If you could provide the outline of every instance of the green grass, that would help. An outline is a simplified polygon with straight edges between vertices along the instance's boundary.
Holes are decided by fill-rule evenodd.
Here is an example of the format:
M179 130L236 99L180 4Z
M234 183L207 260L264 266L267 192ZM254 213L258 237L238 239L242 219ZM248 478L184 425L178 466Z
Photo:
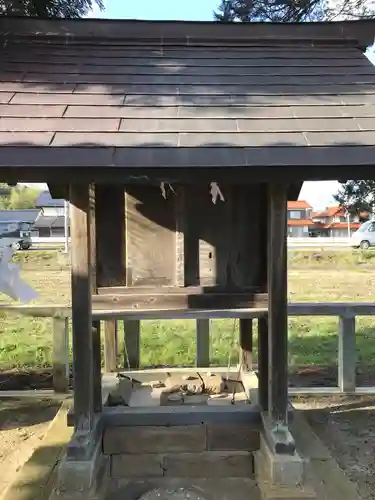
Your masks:
M375 253L349 252L308 252L296 251L289 254L289 300L294 302L301 301L373 301L375 297ZM4 315L0 317L0 369L47 367L51 365L52 349L51 320ZM179 321L142 321L141 340L141 361L143 366L174 365L194 365L196 343L195 332L195 322L191 320ZM337 358L338 322L336 318L303 317L289 319L289 354L291 367L311 365L334 365ZM23 276L40 294L36 304L67 304L70 299L70 283L69 270L63 256L54 251L18 252L16 259L21 267ZM211 320L210 355L212 366L236 364L238 356L238 325L232 320ZM375 318L357 318L357 351L359 362L365 366L375 365ZM3 295L0 302L10 301ZM120 339L120 353L124 347ZM124 337L121 328L118 337Z

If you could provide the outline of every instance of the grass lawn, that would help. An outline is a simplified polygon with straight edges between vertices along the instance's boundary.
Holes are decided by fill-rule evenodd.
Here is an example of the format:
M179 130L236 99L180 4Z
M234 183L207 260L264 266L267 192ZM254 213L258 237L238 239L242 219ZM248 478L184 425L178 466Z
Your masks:
M294 302L301 301L335 302L340 301L375 301L375 253L367 253L339 251L335 252L296 251L289 254L289 300ZM0 369L48 367L51 363L51 320L3 315L0 318ZM141 361L143 366L158 365L193 365L195 358L195 322L190 320L172 321L143 321L141 336ZM289 319L289 350L291 367L311 365L332 365L336 363L338 322L336 318L303 317ZM15 257L21 266L23 278L39 292L38 304L68 304L70 297L70 277L68 268L55 251L33 251L20 253ZM227 366L229 357L232 364L236 364L238 355L237 340L238 325L232 320L216 320L211 322L211 364ZM375 365L375 318L357 318L357 347L359 362L365 366ZM7 297L1 295L0 302L10 302Z

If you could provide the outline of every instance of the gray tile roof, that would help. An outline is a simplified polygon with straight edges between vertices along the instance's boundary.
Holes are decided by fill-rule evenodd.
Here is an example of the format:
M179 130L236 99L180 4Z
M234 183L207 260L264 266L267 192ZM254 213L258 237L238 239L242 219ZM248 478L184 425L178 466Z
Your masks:
M49 191L42 191L39 195L35 203L36 207L63 207L64 205L64 200L62 199L53 199Z
M349 36L352 31L359 38L360 24L340 23L330 28L323 24L285 27L233 26L199 23L115 23L112 28L118 34L114 40L106 22L65 22L42 25L57 27L55 35L43 36L10 37L0 50L0 146L8 146L1 151L0 166L111 166L122 167L215 166L332 165L373 164L375 140L375 69L357 47L358 40ZM80 26L82 36L63 37L58 26L73 30ZM263 38L250 38L252 31L263 30ZM38 25L23 20L23 29ZM278 32L285 34L280 39L268 35ZM197 38L185 36L189 29Z
M41 214L34 223L33 228L37 229L45 227L50 228L55 227L63 228L64 226L64 217L62 216L45 216Z
M39 209L27 209L23 210L0 210L0 222L3 223L28 222L30 223L34 223L40 211Z

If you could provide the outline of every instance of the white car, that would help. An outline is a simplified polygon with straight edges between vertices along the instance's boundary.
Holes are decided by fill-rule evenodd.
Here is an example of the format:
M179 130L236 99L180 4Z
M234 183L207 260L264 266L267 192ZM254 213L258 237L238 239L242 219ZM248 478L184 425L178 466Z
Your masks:
M352 236L350 242L351 246L355 248L368 249L373 246L375 246L375 221L368 221L363 224L360 227Z

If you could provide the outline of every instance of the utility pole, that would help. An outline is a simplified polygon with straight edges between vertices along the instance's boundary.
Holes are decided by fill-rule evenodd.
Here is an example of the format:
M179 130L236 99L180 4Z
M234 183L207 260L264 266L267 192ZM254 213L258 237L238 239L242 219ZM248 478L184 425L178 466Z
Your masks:
M348 210L346 210L347 226L348 233L348 237L349 243L351 239L351 235L350 220L350 214Z
M64 235L65 241L64 252L67 253L69 252L69 202L66 200L64 200Z

